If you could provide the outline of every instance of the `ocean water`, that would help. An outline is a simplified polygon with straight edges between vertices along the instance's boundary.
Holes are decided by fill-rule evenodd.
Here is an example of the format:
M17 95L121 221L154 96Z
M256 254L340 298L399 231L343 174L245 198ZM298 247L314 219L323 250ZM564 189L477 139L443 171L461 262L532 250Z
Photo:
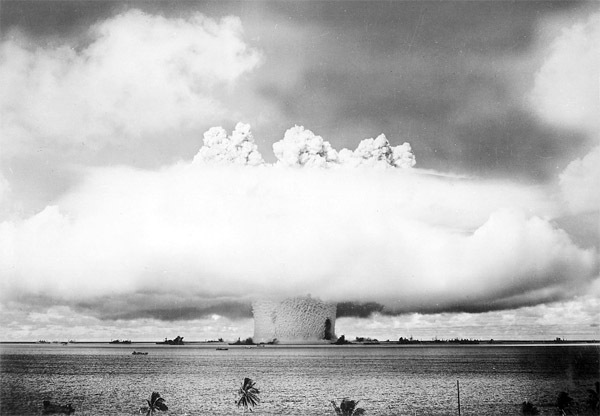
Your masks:
M72 403L77 415L135 415L153 390L159 392L169 407L168 415L225 415L242 414L242 409L236 408L237 391L244 377L252 377L260 391L261 404L253 409L255 415L335 415L330 401L346 397L360 401L359 405L370 415L457 415L457 379L460 384L461 415L518 415L525 398L534 403L543 415L557 415L554 405L559 391L566 391L583 406L588 392L600 378L600 345L584 345L497 346L491 345L437 346L268 346L264 348L229 347L228 351L217 351L215 345L166 346L149 344L116 345L106 344L38 344L28 345L6 344L0 347L0 415L38 415L42 413L42 402ZM148 352L148 355L132 355L132 350ZM578 415L587 414L581 407Z

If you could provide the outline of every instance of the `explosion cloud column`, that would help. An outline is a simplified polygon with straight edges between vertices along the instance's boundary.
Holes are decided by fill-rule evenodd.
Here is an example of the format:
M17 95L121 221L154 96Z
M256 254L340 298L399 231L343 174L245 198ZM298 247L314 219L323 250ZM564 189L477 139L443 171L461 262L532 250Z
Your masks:
M255 327L254 342L269 342L275 339L280 342L305 342L327 340L335 340L335 321L337 309L336 305L307 297L285 299L280 302L261 300L253 303L253 311Z

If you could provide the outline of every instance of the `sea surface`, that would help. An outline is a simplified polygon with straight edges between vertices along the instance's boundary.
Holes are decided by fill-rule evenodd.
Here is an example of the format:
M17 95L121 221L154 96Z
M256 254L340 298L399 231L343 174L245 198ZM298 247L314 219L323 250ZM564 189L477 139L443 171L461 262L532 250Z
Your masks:
M108 344L5 344L0 346L0 415L41 415L44 400L65 404L72 403L77 415L136 415L154 390L159 392L169 407L167 415L225 415L242 414L242 409L236 407L237 392L245 376L254 379L260 391L261 404L253 409L255 415L335 415L330 400L340 401L344 397L359 400L367 415L458 415L457 381L459 382L461 415L520 415L522 402L527 399L535 404L543 415L557 415L555 404L558 393L564 390L580 404L579 416L587 413L582 409L588 392L600 378L600 345L479 345L433 346L277 346L257 347L229 346L227 351L216 350L217 344L176 346L145 344L118 345ZM148 352L148 355L132 355L133 350Z

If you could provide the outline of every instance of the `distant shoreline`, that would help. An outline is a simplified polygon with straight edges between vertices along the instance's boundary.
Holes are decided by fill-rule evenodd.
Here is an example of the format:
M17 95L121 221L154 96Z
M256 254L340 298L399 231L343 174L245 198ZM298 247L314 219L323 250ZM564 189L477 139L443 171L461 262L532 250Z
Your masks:
M313 343L283 343L275 345L263 344L258 344L269 348L288 347L380 347L408 347L431 346L491 346L514 345L562 345L566 346L573 345L600 345L600 340L563 340L559 341L553 340L496 340L492 341L471 341L467 342L445 341L413 341L405 343L400 343L396 341L362 342L357 342L353 341L346 344L324 343L319 342ZM69 342L69 345L100 344L123 347L139 344L151 344L156 345L156 341L132 341L126 344L121 343L117 344L106 341L77 341L73 342ZM60 342L54 342L40 343L36 341L0 341L0 345L65 345ZM178 347L203 345L207 346L222 345L227 345L227 342L202 341L186 341L185 345L177 346ZM239 345L242 347L256 347L257 345ZM237 345L229 345L234 347Z

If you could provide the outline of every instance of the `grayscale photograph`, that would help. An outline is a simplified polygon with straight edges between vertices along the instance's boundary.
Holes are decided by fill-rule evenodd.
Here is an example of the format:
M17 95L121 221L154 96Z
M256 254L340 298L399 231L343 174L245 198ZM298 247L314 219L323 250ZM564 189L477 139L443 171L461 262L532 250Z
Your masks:
M600 5L597 1L307 0L0 0L0 415L196 415L451 416L600 415Z

